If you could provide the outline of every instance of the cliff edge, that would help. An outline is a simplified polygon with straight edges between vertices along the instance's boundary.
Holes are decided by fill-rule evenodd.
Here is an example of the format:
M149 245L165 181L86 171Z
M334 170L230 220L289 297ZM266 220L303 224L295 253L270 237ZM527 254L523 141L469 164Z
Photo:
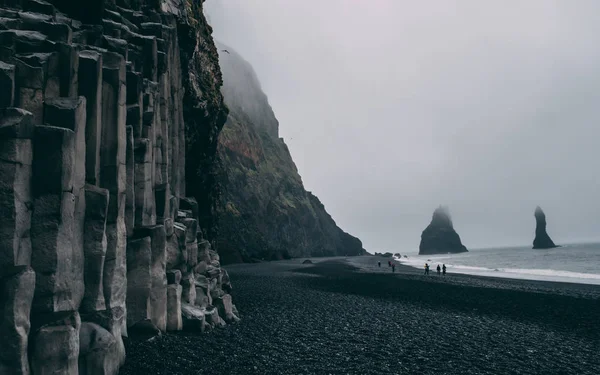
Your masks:
M467 252L466 247L462 244L458 233L454 230L450 214L447 208L440 206L434 212L431 222L422 233L421 238L421 242L419 248L419 255L434 254L458 253Z
M361 241L340 229L317 197L305 190L300 176L286 144L278 135L278 122L252 66L230 47L217 44L220 51L220 59L224 82L222 91L230 111L228 119L219 137L218 153L221 173L219 180L222 193L218 210L219 232L217 246L222 260L228 262L244 262L263 259L280 259L294 257L349 255L359 255L365 253Z

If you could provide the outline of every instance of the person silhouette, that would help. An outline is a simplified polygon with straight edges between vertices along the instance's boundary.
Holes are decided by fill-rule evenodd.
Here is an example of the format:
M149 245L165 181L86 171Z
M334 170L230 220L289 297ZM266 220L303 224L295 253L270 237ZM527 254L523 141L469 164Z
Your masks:
M446 273L446 267L444 263L442 267L443 274L445 277Z
M430 268L428 264L429 263L425 263L425 275L428 275L429 273L429 268Z
M439 276L441 272L441 268L439 264L437 266L437 272L438 276Z

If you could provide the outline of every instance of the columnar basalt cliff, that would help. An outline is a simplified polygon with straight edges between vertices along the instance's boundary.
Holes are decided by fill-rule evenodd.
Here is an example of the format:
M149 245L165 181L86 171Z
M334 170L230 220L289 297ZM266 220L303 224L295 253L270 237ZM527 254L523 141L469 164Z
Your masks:
M202 330L238 320L230 295L231 285L226 271L220 268L219 256L205 239L204 231L209 232L206 216L211 210L212 179L204 177L214 159L217 137L227 114L220 91L221 80L216 50L202 14L202 2L184 0L90 0L82 1L0 0L0 313L0 374L115 374L126 359L123 338L141 333L176 331L186 328Z
M434 212L431 222L422 233L419 249L419 254L437 254L456 253L467 252L467 248L461 243L460 237L454 229L450 214L447 208L440 206Z
M535 237L533 243L533 249L546 249L558 247L556 246L548 234L546 230L546 216L541 207L537 206L535 210L534 214L536 221L536 226Z
M278 123L251 65L230 47L219 45L221 68L223 72L223 93L230 112L227 122L219 137L218 154L220 158L220 179L222 191L218 215L220 232L218 238L219 253L224 261L235 262L293 257L347 255L357 255L365 253L360 240L342 231L336 224L317 197L304 189L302 181L285 143L278 135Z

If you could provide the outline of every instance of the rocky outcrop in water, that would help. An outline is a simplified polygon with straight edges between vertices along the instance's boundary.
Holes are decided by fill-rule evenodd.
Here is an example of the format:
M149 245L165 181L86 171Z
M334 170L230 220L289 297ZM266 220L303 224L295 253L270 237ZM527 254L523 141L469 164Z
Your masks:
M219 253L224 261L233 262L301 257L363 254L365 251L360 240L342 231L336 224L317 197L305 190L300 176L283 139L279 138L278 123L251 65L230 47L221 45L218 50L229 50L220 54L224 83L222 91L230 111L229 117L219 137L220 179L222 192L218 214L220 232L217 238Z
M440 206L434 212L431 222L421 235L421 240L419 248L419 254L425 255L430 254L437 254L456 253L467 252L467 248L462 244L459 236L455 230L454 230L450 214L447 208Z
M546 249L558 247L556 246L548 234L546 230L546 216L541 207L537 206L535 210L534 214L536 221L536 226L535 237L533 243L533 249Z
M226 271L220 268L219 256L205 238L199 219L206 210L212 182L203 177L203 166L213 163L217 135L226 115L219 89L221 81L216 51L199 2L172 0L68 1L0 0L0 296L0 374L116 374L126 357L122 338L141 332L161 332L182 330L187 310L193 309L198 330L215 327L238 319L229 294L231 287ZM186 189L195 197L186 197Z

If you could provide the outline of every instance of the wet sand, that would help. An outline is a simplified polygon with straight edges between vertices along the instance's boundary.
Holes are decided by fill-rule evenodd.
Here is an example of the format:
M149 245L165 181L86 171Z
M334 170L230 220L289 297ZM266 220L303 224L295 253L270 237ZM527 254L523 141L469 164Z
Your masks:
M381 257L382 267L377 267L377 257L352 258L316 259L314 265L301 265L303 259L269 263L234 265L228 267L234 287L233 298L243 320L238 324L206 334L167 334L151 342L128 344L128 360L121 374L495 374L597 374L600 367L600 286L487 278L464 275L423 276L419 270L399 265L393 275L385 259Z

